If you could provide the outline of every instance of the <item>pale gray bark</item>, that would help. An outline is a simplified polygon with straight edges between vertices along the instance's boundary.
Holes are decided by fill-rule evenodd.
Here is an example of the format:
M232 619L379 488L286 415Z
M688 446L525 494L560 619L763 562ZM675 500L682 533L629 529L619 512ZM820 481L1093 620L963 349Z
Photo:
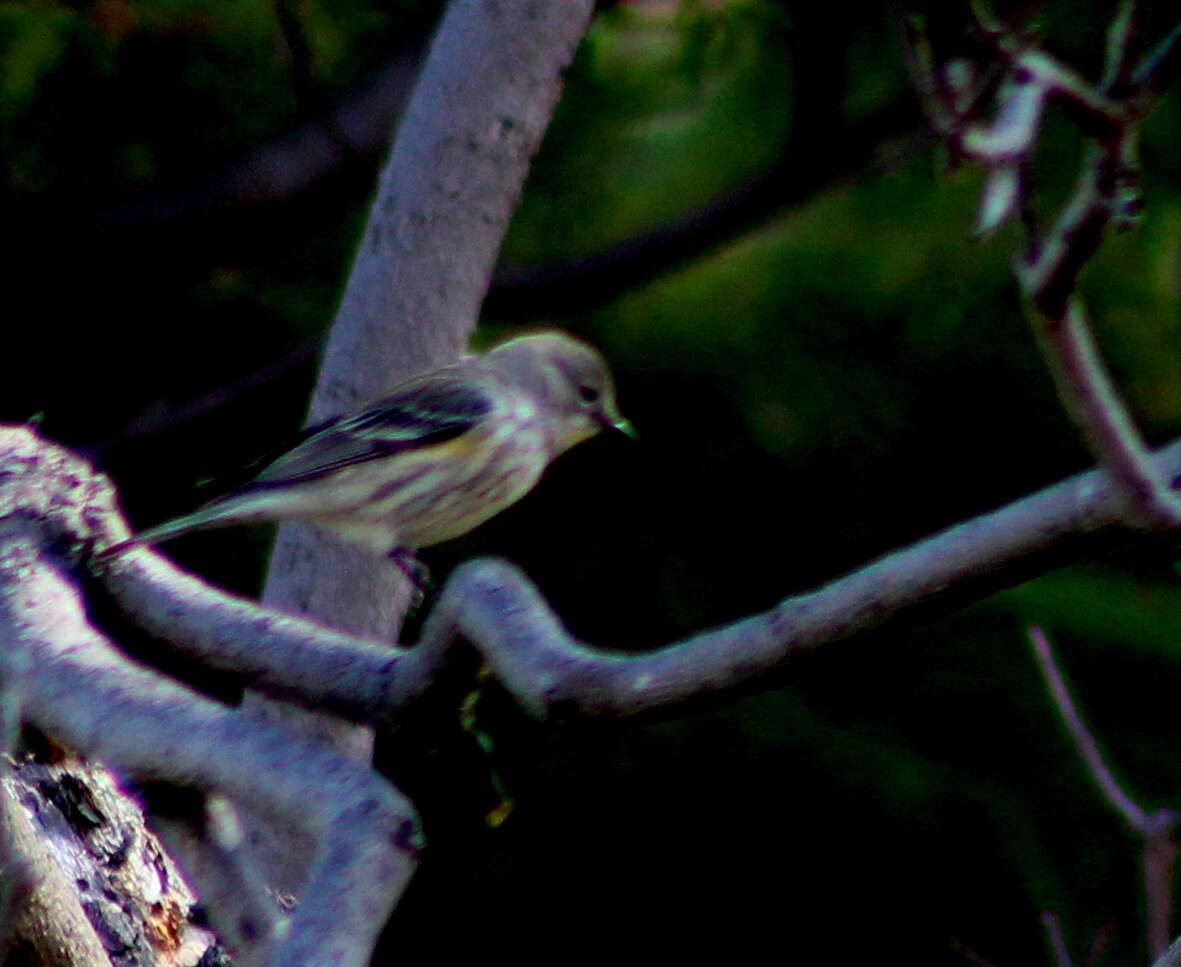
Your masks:
M591 0L538 2L533 0L453 0L443 17L387 160L328 340L309 412L309 424L380 397L408 375L452 361L463 352L477 320L503 238L529 168L561 91L563 73L572 59L594 9ZM395 637L412 591L397 567L312 526L292 523L279 528L262 599L266 605L295 614L305 614L344 631L384 640ZM248 695L244 706L263 721L294 727L359 759L369 758L372 732ZM276 886L295 892L303 877L301 858L310 854L306 844L290 842L290 832L257 826L255 836L267 839Z
M594 6L587 0L561 2L456 0L447 9L390 153L327 345L308 419L311 423L382 395L404 376L453 360L465 350L529 166L560 93L563 72L572 59ZM279 530L263 602L290 612L312 615L339 629L386 639L395 633L409 596L399 571L306 526L286 525Z

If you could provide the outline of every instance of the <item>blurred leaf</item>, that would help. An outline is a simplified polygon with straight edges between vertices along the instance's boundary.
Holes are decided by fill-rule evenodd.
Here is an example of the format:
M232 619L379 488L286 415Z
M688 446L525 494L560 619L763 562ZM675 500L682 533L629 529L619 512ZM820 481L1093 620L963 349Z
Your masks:
M0 116L10 118L28 107L44 78L60 65L70 44L71 36L79 27L79 16L71 10L44 3L0 4Z

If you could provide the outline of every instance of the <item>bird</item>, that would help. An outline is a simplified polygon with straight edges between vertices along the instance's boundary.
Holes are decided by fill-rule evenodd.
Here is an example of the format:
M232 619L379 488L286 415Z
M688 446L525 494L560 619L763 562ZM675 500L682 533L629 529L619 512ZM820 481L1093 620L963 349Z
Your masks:
M148 529L99 553L103 558L202 529L255 522L309 521L394 560L415 581L417 573L408 565L417 549L461 536L525 496L556 457L607 429L635 435L618 410L613 382L606 362L595 348L562 332L550 331L517 336L485 352L409 377L375 403L306 429L293 447L272 461L249 483L187 514Z

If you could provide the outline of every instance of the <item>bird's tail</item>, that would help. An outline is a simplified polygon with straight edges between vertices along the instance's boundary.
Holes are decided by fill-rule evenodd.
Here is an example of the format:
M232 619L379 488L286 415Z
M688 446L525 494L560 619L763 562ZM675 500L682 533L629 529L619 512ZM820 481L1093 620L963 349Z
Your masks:
M246 522L255 518L248 503L245 507L240 495L234 495L233 500L227 498L216 500L189 514L170 520L141 532L128 539L104 549L97 556L101 559L116 556L138 546L161 543L194 531Z

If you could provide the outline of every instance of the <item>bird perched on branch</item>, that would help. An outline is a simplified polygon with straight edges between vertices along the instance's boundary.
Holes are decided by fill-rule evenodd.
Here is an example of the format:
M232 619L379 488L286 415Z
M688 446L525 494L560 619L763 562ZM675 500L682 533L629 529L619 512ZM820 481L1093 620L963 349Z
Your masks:
M247 522L305 520L322 525L349 540L390 556L405 570L414 550L462 535L526 495L556 456L605 429L632 431L618 411L611 377L604 360L592 347L560 333L538 333L509 340L482 354L411 377L373 404L306 430L294 447L265 467L253 481L189 514L147 530L102 552L102 556L117 554L133 546L164 541L195 530Z

